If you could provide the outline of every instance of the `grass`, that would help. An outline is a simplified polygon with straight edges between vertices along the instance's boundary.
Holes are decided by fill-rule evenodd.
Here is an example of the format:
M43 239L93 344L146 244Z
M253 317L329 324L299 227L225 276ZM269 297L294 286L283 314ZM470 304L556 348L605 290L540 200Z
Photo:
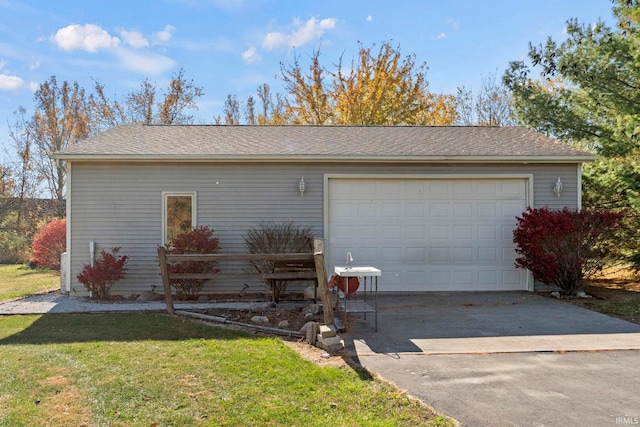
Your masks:
M635 323L640 323L640 294L637 300L621 301L584 301L581 305L582 307L611 316L616 317Z
M57 289L60 287L60 276L55 272L47 270L31 269L27 266L23 265L5 264L0 264L0 301L9 299L16 298Z
M40 316L13 316L0 318L0 377L3 385L0 391L0 426L62 425L85 426L175 425L206 426L210 425L231 426L245 425L308 426L342 425L347 426L451 426L453 421L434 414L427 408L390 385L372 378L366 371L318 365L303 359L280 339L251 336L245 333L213 327L161 314L135 313L131 314L52 314Z

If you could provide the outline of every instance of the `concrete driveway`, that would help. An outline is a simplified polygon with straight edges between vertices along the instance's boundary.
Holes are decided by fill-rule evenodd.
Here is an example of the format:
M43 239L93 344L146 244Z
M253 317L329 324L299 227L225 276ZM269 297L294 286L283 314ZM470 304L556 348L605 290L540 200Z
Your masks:
M561 426L572 425L595 426L640 424L640 326L527 292L497 292L384 294L378 296L378 332L374 332L374 314L350 314L346 320L347 332L344 336L346 348L359 363L432 406L437 411L456 418L465 426Z

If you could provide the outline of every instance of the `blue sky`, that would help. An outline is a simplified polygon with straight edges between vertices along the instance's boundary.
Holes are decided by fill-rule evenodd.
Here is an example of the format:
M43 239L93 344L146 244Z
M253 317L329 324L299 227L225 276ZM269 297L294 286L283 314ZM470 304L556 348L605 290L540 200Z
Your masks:
M610 0L398 0L394 1L332 0L128 0L91 1L51 0L34 1L0 0L0 140L5 147L8 141L7 122L13 122L13 111L23 105L29 114L33 111L33 91L53 74L60 81L75 81L89 90L93 78L104 84L108 95L121 97L137 89L145 77L163 89L174 73L183 67L186 77L205 90L196 115L196 123L211 123L214 116L221 115L223 102L229 93L244 99L266 81L274 91L282 92L279 79L280 62L291 63L296 53L303 65L319 46L325 64L336 63L342 53L349 63L361 42L365 47L387 40L399 46L403 55L415 54L417 63L426 62L429 68L427 75L431 92L455 94L458 85L477 90L483 77L494 74L500 77L510 61L525 59L529 42L542 43L549 36L562 41L567 18L576 18L587 24L601 19L613 23Z

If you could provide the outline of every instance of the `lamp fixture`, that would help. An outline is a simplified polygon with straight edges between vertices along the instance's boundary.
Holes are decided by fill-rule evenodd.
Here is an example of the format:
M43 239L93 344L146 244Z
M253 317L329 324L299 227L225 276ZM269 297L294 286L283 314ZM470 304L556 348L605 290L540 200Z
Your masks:
M559 177L553 188L553 191L559 198L563 190L563 184L560 178Z
M299 180L298 188L300 192L301 196L303 196L306 189L306 184L304 180L304 179L303 175L300 181Z

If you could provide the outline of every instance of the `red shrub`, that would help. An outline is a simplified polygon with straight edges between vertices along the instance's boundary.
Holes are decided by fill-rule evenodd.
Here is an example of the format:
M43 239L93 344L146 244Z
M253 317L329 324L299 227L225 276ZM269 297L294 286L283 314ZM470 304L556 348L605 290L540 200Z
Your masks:
M95 260L93 266L89 265L85 265L81 273L77 274L77 280L84 285L86 289L92 293L92 297L98 299L102 300L107 298L112 284L125 277L126 268L124 266L128 258L127 256L118 256L120 247L112 248L110 252L101 251L99 258Z
M203 226L178 235L169 243L167 253L176 254L214 254L218 252L219 244L219 239L212 236L214 231L207 226ZM209 279L176 279L170 282L176 289L180 298L187 299L196 299L199 295L205 283ZM216 261L203 262L180 262L167 265L169 273L217 273L219 270L215 268Z
M66 249L66 219L57 219L52 221L39 230L34 237L32 243L33 261L37 267L47 268L54 270L60 270L61 255Z
M533 272L534 278L543 283L556 285L566 293L572 295L582 288L583 279L601 270L604 266L607 254L607 247L611 242L623 214L596 210L573 211L566 208L560 211L547 208L534 209L528 208L521 217L517 217L518 225L514 232L514 241L517 253L522 256L516 259L516 267L528 269Z

